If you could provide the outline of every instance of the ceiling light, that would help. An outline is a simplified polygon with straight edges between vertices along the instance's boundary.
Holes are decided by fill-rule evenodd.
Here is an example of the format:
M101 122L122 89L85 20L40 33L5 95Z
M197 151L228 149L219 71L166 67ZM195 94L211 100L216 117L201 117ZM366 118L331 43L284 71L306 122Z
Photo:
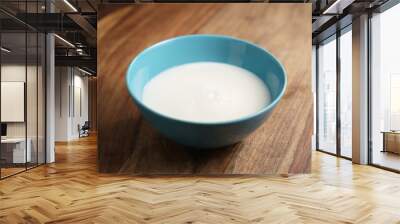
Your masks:
M71 8L74 12L78 12L78 10L67 0L63 0L65 4L69 6L69 8Z
M343 10L353 3L356 0L337 0L327 8L324 10L322 14L339 14L343 13Z
M75 45L65 39L60 36L56 34L53 35L63 42L73 48L75 48Z
M322 14L326 14L331 12L330 11L336 7L337 7L337 5L340 1L341 0L337 0L327 8L324 10Z
M83 55L84 54L83 49L79 48L77 48L76 51L78 55Z
M4 47L1 47L1 49L0 47L1 51L3 51L7 53L10 53L12 51Z
M84 73L90 76L94 75L93 74L85 70L78 67L77 66L78 70L79 70Z

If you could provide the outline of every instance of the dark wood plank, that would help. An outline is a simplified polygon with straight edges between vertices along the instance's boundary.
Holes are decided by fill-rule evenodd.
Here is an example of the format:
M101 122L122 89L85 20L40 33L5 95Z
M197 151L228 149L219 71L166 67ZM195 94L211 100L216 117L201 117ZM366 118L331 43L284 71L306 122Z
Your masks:
M88 80L88 91L89 103L88 108L89 114L90 130L92 132L97 132L97 77L90 77Z
M313 126L311 80L311 4L234 4L170 4L104 5L99 6L98 39L98 155L99 168L101 172L117 172L143 175L144 174L269 174L303 173L310 171L311 155L311 138ZM143 49L165 39L180 35L197 33L208 33L230 35L257 43L270 51L281 60L288 74L288 87L285 95L268 120L255 132L239 144L222 149L199 152L189 151L159 135L141 117L139 112L128 94L125 84L125 72L130 61Z

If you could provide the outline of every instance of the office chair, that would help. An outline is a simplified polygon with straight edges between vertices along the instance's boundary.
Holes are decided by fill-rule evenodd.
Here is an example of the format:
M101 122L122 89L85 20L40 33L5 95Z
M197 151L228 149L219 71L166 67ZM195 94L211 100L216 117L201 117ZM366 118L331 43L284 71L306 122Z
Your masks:
M79 138L84 137L90 136L89 135L89 130L90 128L89 121L85 121L84 125L80 127L80 125L78 125L79 137Z

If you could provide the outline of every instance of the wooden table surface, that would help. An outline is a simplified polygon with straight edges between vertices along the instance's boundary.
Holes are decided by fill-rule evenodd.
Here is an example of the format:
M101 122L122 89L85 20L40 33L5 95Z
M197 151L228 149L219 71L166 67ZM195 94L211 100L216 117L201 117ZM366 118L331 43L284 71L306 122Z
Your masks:
M117 172L137 175L160 174L189 174L210 175L233 174L252 174L256 175L271 174L304 173L310 171L311 153L311 139L313 127L313 99L311 89L311 4L226 3L208 4L149 4L127 5L101 5L99 9L98 34L98 165L100 172ZM198 33L230 35L251 41L267 49L283 63L288 75L288 85L286 93L267 121L255 132L243 141L235 145L222 149L203 152L191 152L179 145L160 136L142 117L128 94L125 84L125 72L130 61L143 49L165 39L181 35Z

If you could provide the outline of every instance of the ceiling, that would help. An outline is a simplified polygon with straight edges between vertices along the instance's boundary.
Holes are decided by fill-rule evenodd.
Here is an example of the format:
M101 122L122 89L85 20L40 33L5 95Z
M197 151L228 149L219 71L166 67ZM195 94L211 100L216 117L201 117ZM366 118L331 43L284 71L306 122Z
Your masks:
M313 0L313 17L312 26L313 44L317 44L335 34L339 30L344 28L352 23L353 17L356 17L363 13L370 11L372 12L384 4L390 1L397 1L395 0Z

